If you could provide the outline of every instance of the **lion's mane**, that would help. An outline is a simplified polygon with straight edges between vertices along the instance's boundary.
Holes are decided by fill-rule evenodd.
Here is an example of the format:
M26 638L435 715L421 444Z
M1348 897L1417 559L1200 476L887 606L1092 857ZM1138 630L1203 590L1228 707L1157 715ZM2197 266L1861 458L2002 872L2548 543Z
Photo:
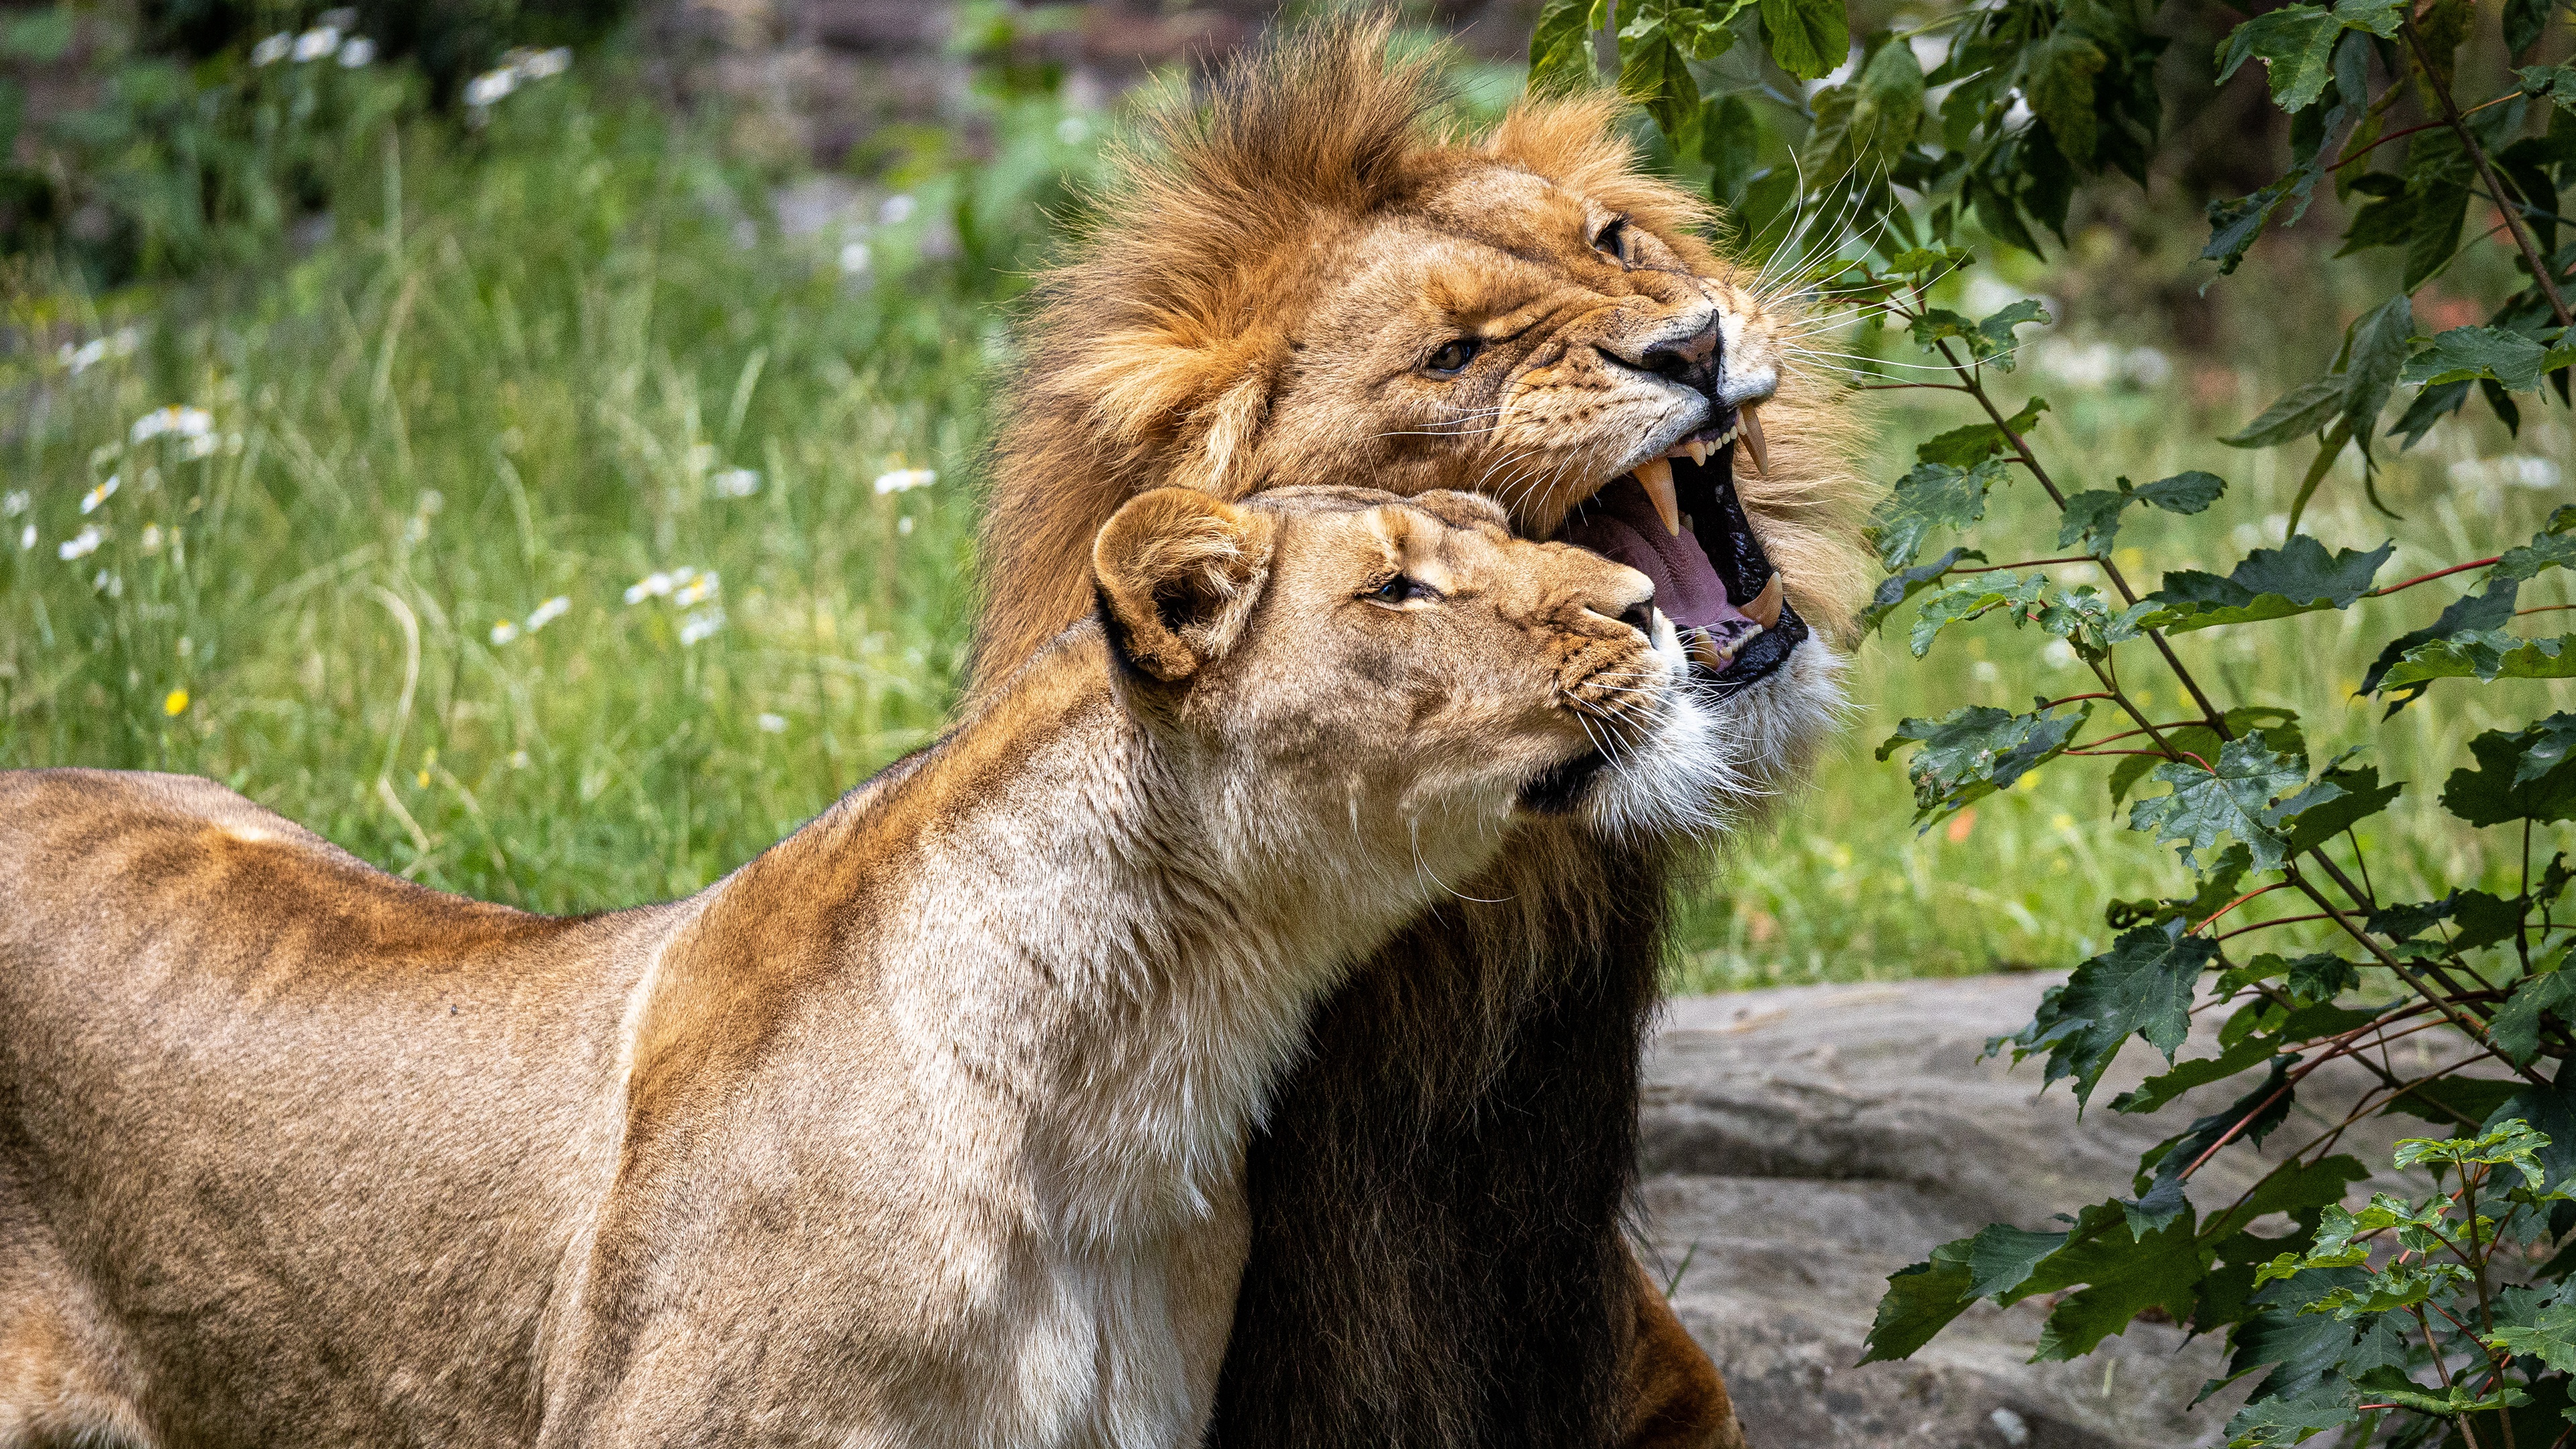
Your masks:
M1638 1281L1620 1232L1633 1177L1641 1041L1654 1003L1671 852L1614 847L1558 821L1533 828L1507 865L1406 931L1329 1002L1312 1027L1313 1053L1281 1087L1249 1161L1254 1233L1211 1442L1224 1446L1586 1446L1616 1439ZM1753 283L1691 234L1712 220L1705 203L1638 171L1611 101L1592 96L1523 105L1479 143L1445 128L1435 59L1390 60L1382 20L1313 29L1229 68L1202 105L1169 103L1114 165L1066 262L1042 278L1024 329L1025 369L1004 402L983 545L987 599L977 642L981 689L1091 604L1080 564L1100 523L1137 490L1176 482L1235 497L1274 484L1373 481L1332 475L1334 458L1281 456L1260 446L1273 388L1299 365L1291 324L1316 287L1323 239L1343 234L1463 166L1506 162L1576 188L1664 234L1705 274ZM1831 637L1848 633L1861 566L1847 418L1831 385L1788 372L1765 411L1772 467L1738 485L1800 613Z

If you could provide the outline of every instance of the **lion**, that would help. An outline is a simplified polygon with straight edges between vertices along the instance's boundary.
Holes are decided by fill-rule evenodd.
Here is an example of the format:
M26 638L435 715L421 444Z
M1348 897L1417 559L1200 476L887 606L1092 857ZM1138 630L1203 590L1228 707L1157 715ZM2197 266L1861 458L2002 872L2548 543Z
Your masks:
M1298 487L1232 506L1197 490L1153 490L1122 506L1096 539L1094 616L1059 635L939 742L899 763L727 878L683 902L554 919L417 888L205 779L74 770L0 774L0 1445L854 1445L938 1449L1187 1449L1205 1434L1250 1236L1244 1145L1321 999L1452 880L1476 877L1532 823L1573 819L1614 838L1698 828L1716 752L1681 637L1637 572L1575 547L1513 538L1501 507L1473 495Z
M1229 68L1203 103L1168 104L1114 167L1067 259L1040 279L990 471L976 689L988 688L1086 605L1082 549L1098 522L1135 491L1181 485L1233 500L1326 471L1400 493L1461 489L1494 497L1524 536L1580 542L1641 569L1692 642L1698 687L1723 722L1711 809L1745 821L1805 772L1841 708L1838 654L1868 573L1846 389L1798 364L1805 323L1788 292L1711 247L1712 207L1639 169L1610 98L1527 100L1481 138L1441 131L1437 59L1391 60L1383 19L1313 29ZM1571 818L1521 836L1487 874L1461 882L1330 998L1251 1152L1253 1242L1211 1441L1225 1447L1571 1445L1703 1449L1742 1442L1723 1383L1620 1239L1633 1179L1640 1043L1653 1005L1669 878L1690 858L1681 840L1609 839Z

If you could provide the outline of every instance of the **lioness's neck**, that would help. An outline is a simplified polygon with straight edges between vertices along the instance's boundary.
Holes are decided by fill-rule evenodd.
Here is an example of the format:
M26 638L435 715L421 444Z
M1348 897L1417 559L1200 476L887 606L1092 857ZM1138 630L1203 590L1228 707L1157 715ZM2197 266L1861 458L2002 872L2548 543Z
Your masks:
M1419 906L1417 876L1352 839L1337 810L1331 819L1181 733L1150 728L1121 704L1105 640L1088 624L1062 635L946 738L877 789L856 794L806 832L897 847L856 879L874 926L880 995L950 1151L933 1155L964 1191L1002 1194L1054 1231L1096 1237L1207 1210L1210 1195L1234 1193L1244 1138L1275 1080L1302 1045L1308 1008Z

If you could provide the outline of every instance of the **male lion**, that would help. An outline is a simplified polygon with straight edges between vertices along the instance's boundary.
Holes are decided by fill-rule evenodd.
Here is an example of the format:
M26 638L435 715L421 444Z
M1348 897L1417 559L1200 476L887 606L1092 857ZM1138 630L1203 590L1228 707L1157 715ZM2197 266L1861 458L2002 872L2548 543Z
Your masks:
M684 902L557 920L431 892L377 871L211 781L88 771L0 773L0 1429L0 1446L837 1445L911 1449L1190 1449L1205 1433L1248 1239L1243 1146L1315 1003L1450 879L1474 877L1534 819L1572 818L1611 835L1692 829L1716 765L1680 637L1637 573L1576 548L1513 539L1488 499L1299 488L1235 507L1190 490L1153 491L1124 506L1096 542L1098 617L1059 636L940 742L900 763L731 876Z
M1167 109L1144 150L1124 156L1071 260L1042 283L1024 375L1005 401L987 528L978 674L985 689L1086 606L1084 548L1097 523L1134 491L1179 483L1231 498L1329 471L1403 493L1438 488L1488 492L1526 535L1580 540L1648 573L1662 608L1693 631L1699 683L1722 724L1713 807L1743 815L1800 773L1839 708L1830 638L1847 632L1863 563L1839 390L1791 365L1800 319L1700 239L1708 205L1639 171L1604 99L1528 102L1475 142L1432 134L1436 71L1387 59L1383 23L1315 31L1229 70L1203 110ZM1333 996L1251 1152L1254 1240L1219 1398L1215 1442L1229 1449L1263 1446L1712 1446L1740 1442L1722 1383L1619 1240L1632 1175L1640 1041L1650 1008L1675 841L1621 843L1570 820L1520 837L1492 870L1455 888Z

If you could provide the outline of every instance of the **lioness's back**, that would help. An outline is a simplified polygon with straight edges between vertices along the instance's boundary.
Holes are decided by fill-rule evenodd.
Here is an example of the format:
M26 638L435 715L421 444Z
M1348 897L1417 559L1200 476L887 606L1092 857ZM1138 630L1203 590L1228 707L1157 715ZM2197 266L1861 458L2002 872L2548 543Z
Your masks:
M591 919L553 919L437 893L381 872L233 792L194 777L79 770L0 772L0 1090L0 1388L53 1385L126 1399L191 1441L256 1442L264 1398L332 1399L295 1379L381 1384L383 1399L333 1428L351 1443L427 1438L494 1443L528 1434L538 1402L533 1349L547 1279L578 1219L579 1182L614 1139L581 1111L611 1072L632 944L660 930L672 907ZM414 1347L462 1339L477 1346L476 1384L437 1384L454 1366L409 1363ZM381 1323L362 1340L309 1341L306 1324ZM0 1443L42 1434L46 1426L0 1423Z

